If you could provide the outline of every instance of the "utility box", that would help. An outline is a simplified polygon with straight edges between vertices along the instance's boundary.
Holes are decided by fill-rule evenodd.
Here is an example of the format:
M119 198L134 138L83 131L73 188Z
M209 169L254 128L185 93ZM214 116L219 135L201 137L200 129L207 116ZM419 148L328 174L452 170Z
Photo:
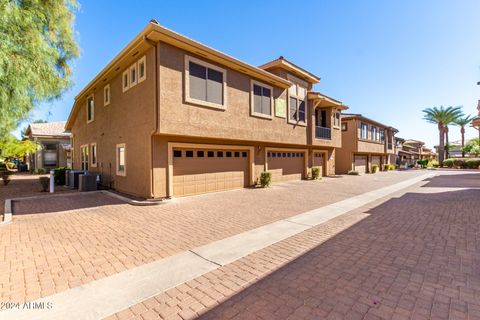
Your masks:
M88 174L80 174L79 177L79 191L93 191L97 190L97 175L90 174L86 173Z
M78 188L79 184L79 175L84 174L87 172L83 170L71 170L69 171L68 186L71 188Z

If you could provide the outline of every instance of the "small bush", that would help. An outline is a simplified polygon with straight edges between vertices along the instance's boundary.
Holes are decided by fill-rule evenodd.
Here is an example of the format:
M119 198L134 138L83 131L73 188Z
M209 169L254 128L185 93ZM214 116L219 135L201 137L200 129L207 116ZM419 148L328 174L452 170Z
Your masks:
M11 172L10 172L6 170L1 170L0 173L1 177L3 181L3 183L5 186L9 184L8 183L11 181L10 178Z
M271 185L272 173L267 171L265 171L261 173L259 182L261 187L266 188L264 187L268 187Z
M372 174L377 172L379 168L380 167L376 164L372 164L371 168L371 172Z
M351 170L346 174L351 175L359 175L359 172L354 170Z
M35 174L35 169L32 167L29 168L29 173L31 174Z
M469 159L467 160L466 161L466 167L470 169L479 169L480 167L480 159Z
M54 180L56 185L65 185L65 173L67 169L68 168L63 167L59 167L59 168L54 169Z
M390 167L390 165L388 164L383 164L383 170L386 171L391 170Z
M422 159L424 160L418 160L417 163L418 164L422 167L420 168L426 168L428 164L428 160L426 159Z
M389 165L389 169L387 170L396 170L397 168L397 166L393 164L389 164L388 167Z
M42 168L38 168L40 169L37 169L37 174L45 174L46 173L46 169Z
M321 178L320 173L320 167L312 167L312 179L316 180Z
M480 165L480 159L476 158L457 158L453 159L452 158L444 160L443 165L446 167L450 168L469 169L478 169Z
M50 180L49 177L39 177L39 181L42 187L42 191L44 192L48 191L49 185Z
M454 159L447 159L443 161L443 166L450 168L453 168L454 164Z
M438 161L434 160L433 159L430 163L431 166L435 168L438 168L439 166L439 165Z

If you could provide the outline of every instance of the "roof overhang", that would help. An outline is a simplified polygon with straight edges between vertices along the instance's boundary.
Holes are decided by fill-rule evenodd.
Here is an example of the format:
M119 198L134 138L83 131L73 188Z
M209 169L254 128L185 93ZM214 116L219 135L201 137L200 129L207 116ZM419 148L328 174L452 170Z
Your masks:
M260 66L258 67L265 70L273 68L280 68L284 69L297 76L307 81L312 84L316 84L320 82L320 77L317 76L296 65L282 57L277 59Z
M342 104L342 102L322 94L318 92L308 92L308 99L313 101L314 105L314 107L330 107L335 108L341 110L347 110L349 106Z
M394 132L394 133L398 133L400 131L399 130L391 126L386 126L388 125L383 124L372 119L366 117L360 114L343 114L342 116L342 120L345 119L345 120L352 119L357 119L362 120L383 128L388 129Z
M146 51L152 46L152 42L164 42L222 65L255 78L264 82L283 89L289 88L292 84L291 82L267 71L244 62L222 52L218 51L178 33L164 27L154 22L150 22L102 71L75 97L75 101L65 127L67 130L71 130L75 114L78 107L78 101L84 98L94 90L96 86L106 82L114 77L121 72L139 55Z

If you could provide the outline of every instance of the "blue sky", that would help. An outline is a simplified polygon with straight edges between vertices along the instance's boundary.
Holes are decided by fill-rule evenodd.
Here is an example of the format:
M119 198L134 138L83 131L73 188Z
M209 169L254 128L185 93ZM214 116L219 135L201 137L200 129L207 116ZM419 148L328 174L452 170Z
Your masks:
M99 1L83 0L76 19L76 29L82 56L73 63L75 85L60 100L38 106L32 114L32 119L45 119L49 121L65 120L68 116L75 96L152 18L158 19L160 24L254 65L260 65L281 55L323 78L315 89L342 101L350 107L349 112L359 113L400 129L399 136L423 140L430 146L438 142L436 126L423 122L421 110L426 107L445 105L463 105L465 113L476 114L476 102L480 97L480 86L475 85L480 79L480 43L478 35L480 28L480 1L432 1L195 1ZM451 127L451 140L460 139L459 128ZM477 130L468 128L467 137L477 136Z

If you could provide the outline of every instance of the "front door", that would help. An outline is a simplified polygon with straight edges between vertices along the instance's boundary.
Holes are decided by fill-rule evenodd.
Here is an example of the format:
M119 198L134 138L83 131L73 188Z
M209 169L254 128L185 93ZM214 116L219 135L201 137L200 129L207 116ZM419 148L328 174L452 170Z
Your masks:
M84 170L88 170L89 160L89 150L88 145L81 147L81 169Z

